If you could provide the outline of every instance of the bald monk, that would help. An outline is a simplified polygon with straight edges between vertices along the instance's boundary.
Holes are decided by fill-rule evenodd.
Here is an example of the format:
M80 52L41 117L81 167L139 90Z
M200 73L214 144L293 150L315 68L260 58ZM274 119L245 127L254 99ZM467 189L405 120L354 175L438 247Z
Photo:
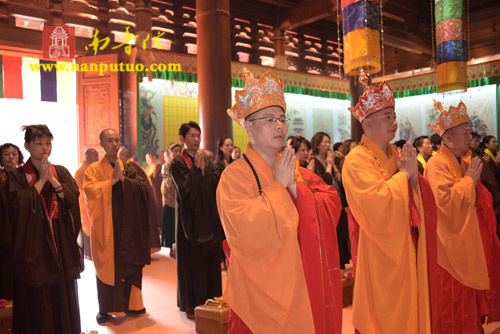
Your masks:
M217 191L217 205L230 250L227 285L223 296L230 306L229 333L342 333L342 299L339 255L337 243L336 228L340 213L340 202L336 190L313 173L300 167L296 170L296 161L293 149L287 147L278 155L284 144L288 127L285 113L284 86L274 74L267 72L256 81L250 71L245 71L245 90L237 92L236 104L227 114L244 127L250 139L244 158L235 161L224 170ZM253 102L244 104L251 97Z
M93 148L87 148L84 153L84 160L75 172L74 177L80 191L79 200L83 234L84 248L84 256L88 259L92 259L91 255L90 242L90 222L88 214L88 210L87 205L85 201L85 196L83 188L84 174L88 167L94 162L99 160L98 156L98 152Z
M367 77L363 74L360 79L363 85L363 93L357 105L349 108L355 118L361 123L364 133L359 144L346 156L342 175L350 211L352 216L359 225L359 239L354 241L352 247L357 250L357 259L353 297L353 326L361 333L439 333L437 314L431 315L431 308L436 285L432 285L436 268L435 241L435 205L430 200L430 207L421 201L421 193L426 191L431 193L427 183L418 173L416 151L409 142L404 145L400 156L396 156L390 145L398 126L394 109L395 103L390 86L385 82L372 86L367 85Z
M131 164L124 165L117 155L120 147L120 140L119 133L113 129L105 129L100 134L100 143L106 154L101 160L90 165L85 173L84 184L84 189L90 213L92 254L96 271L99 309L96 319L99 324L108 320L110 313L119 314L126 312L133 314L141 314L145 313L142 297L142 271L144 266L150 263L149 227L148 212L148 200L149 184Z
M456 107L450 107L449 111L444 110L440 102L435 102L434 107L441 112L439 120L436 124L429 124L432 130L443 138L440 150L428 163L425 174L432 188L438 209L438 262L440 266L438 273L442 291L442 308L443 324L444 328L449 328L449 333L482 333L480 305L477 303L479 290L490 290L490 283L488 272L487 259L485 254L478 216L483 210L476 204L476 188L478 196L483 187L479 180L482 169L482 163L478 157L473 158L466 168L463 157L469 149L472 139L466 107L462 102Z

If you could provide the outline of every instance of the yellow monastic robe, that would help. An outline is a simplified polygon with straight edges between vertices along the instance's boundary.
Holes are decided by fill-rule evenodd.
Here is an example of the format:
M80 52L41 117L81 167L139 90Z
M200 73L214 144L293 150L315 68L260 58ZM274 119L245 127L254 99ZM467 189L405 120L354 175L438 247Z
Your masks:
M419 154L417 155L417 159L422 165L422 166L424 169L425 170L427 163L427 162L421 154Z
M250 167L244 159L238 159L227 167L222 174L217 190L217 205L231 253L227 282L224 297L230 306L254 334L300 333L301 334L314 333L314 325L302 263L297 234L299 217L294 204L286 188L278 181L274 180L272 168L248 145L246 155L256 170L262 189L260 196L257 183Z
M82 224L82 228L85 234L88 236L90 235L90 221L88 215L88 210L87 205L85 201L85 196L83 188L84 175L89 165L86 161L83 161L79 167L74 174L74 178L77 184L80 191L79 200Z
M443 144L438 154L428 161L425 176L429 182L435 197L438 210L437 233L438 264L442 266L445 270L461 283L469 287L480 290L489 290L489 281L486 261L475 208L476 196L475 186L472 178L463 175L464 161L460 164L452 152Z
M113 168L108 159L105 157L99 161L94 163L89 166L85 174L84 183L84 189L91 219L91 250L97 276L105 284L113 286L115 281L114 245L113 230L112 207L112 186ZM119 158L115 163L119 163L121 170L125 169Z
M390 334L430 333L431 329L429 291L427 269L427 256L424 214L419 188L413 194L421 219L419 226L418 257L412 239L410 225L410 201L408 183L405 175L397 170L395 153L390 149L389 157L369 138L363 135L361 143L346 156L342 175L348 203L354 217L360 225L358 251L358 259L355 277L353 308L353 324L358 331L363 334L377 333Z

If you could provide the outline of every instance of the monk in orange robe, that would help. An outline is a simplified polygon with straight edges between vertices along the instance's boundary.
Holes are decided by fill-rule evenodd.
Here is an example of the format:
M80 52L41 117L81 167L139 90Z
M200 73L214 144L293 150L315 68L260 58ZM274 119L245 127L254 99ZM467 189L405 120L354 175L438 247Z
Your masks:
M87 205L85 201L85 196L83 188L83 184L85 172L90 165L91 164L99 160L98 156L98 152L93 148L89 148L85 150L84 155L85 159L84 160L75 172L74 177L80 191L79 200L80 209L82 224L84 247L84 256L89 259L91 259L90 238L90 220L88 214L88 209Z
M435 108L441 112L439 120L436 124L430 126L432 130L442 137L443 143L437 155L429 160L425 174L432 188L438 209L438 262L440 267L438 273L442 294L441 311L443 319L443 326L451 333L482 333L480 306L477 302L478 298L478 290L489 290L490 284L488 270L478 218L475 206L476 200L476 184L479 192L480 184L479 180L482 168L481 159L474 157L466 170L463 157L469 149L472 139L466 107L462 102L456 107L451 107L449 111L444 110L440 102L435 102Z
M250 138L244 158L235 161L224 170L217 191L217 205L230 250L227 285L223 296L230 306L229 333L342 333L342 301L339 258L336 233L336 227L340 214L340 201L334 188L325 184L319 177L301 167L297 169L293 150L286 147L280 157L279 152L283 147L288 127L285 115L284 86L274 74L267 72L256 81L250 71L245 71L246 86L244 90L236 93L237 104L228 113L232 118L242 124Z
M390 145L398 126L394 109L395 103L390 86L386 82L373 86L367 86L366 76L361 75L364 91L358 104L350 109L354 117L361 122L364 132L360 142L346 157L342 175L351 217L357 222L357 230L353 229L350 221L351 234L356 234L358 238L353 244L353 258L356 262L353 298L353 324L359 333L439 333L438 320L431 311L435 289L432 285L432 275L435 270L435 210L433 221L432 207L427 208L421 197L421 193L427 190L425 180L418 178L416 151L409 142L405 144L400 156L396 156Z
M145 313L142 297L142 271L144 266L150 263L148 204L149 184L131 164L124 165L117 155L120 145L120 138L118 132L112 128L101 131L100 137L101 145L106 153L104 158L90 165L85 173L84 188L90 215L90 226L92 254L97 276L97 286L99 306L99 312L96 319L99 324L108 320L110 314L119 315L124 313L141 314Z

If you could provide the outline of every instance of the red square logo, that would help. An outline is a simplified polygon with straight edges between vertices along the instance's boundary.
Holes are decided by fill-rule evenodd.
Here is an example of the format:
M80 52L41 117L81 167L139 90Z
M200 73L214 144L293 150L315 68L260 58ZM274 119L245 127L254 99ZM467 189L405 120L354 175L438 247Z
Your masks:
M44 58L48 59L69 58L73 59L75 56L75 28L67 26L45 26L43 29L43 54Z

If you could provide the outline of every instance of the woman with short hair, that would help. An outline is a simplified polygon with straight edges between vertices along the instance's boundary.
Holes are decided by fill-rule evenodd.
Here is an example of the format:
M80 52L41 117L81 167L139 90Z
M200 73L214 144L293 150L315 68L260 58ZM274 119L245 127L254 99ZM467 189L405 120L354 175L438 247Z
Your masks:
M25 132L25 149L30 153L30 157L24 165L8 172L7 187L2 190L7 192L7 214L12 228L11 235L11 245L14 281L13 290L13 333L80 333L80 321L77 286L77 280L83 270L83 251L78 242L81 231L78 186L68 170L63 166L51 164L49 160L52 149L52 134L46 125L32 125L22 127Z
M308 140L301 136L294 136L291 141L290 146L294 149L296 157L299 162L300 166L307 169L310 166L312 166L312 172L314 172L314 163L310 164L309 155L311 148L311 144Z

